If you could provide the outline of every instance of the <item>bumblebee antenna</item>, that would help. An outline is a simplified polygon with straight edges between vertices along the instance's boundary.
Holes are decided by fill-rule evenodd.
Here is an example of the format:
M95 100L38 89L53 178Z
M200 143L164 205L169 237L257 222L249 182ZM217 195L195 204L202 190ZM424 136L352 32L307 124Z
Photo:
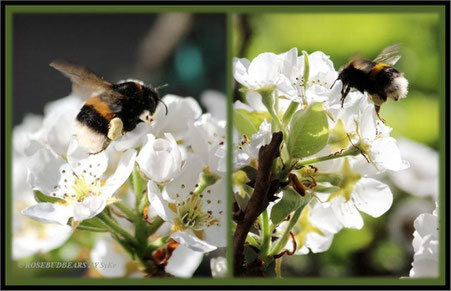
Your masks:
M168 113L168 109L166 104L160 99L159 98L159 102L161 102L165 107L165 111L166 111L165 115L167 116Z
M162 88L168 87L168 84L167 83L156 87L155 88L156 92L157 91Z
M154 88L157 93L158 93L158 90L163 88L168 87L168 83L161 85ZM168 109L166 104L160 99L157 100L162 103L165 107L165 111L166 111L165 115L169 114L168 113Z

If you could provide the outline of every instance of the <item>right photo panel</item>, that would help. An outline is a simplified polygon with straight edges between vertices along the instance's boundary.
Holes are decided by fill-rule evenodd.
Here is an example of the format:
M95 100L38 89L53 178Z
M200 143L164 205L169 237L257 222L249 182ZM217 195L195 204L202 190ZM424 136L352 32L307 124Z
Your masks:
M323 12L319 10L311 13L278 13L234 14L233 19L233 226L233 274L237 277L299 278L314 277L348 277L435 278L439 276L439 233L441 229L438 217L441 210L439 190L440 110L443 88L444 61L442 22L438 13L423 11L390 13L386 12Z

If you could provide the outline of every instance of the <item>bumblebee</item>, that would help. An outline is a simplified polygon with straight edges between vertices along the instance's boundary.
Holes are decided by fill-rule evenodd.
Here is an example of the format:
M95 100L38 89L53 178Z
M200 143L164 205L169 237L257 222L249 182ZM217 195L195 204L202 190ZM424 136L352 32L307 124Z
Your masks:
M341 102L342 108L346 97L352 88L356 89L362 93L367 92L370 98L374 104L377 115L381 121L385 122L379 114L381 106L389 98L397 101L402 98L405 98L408 92L408 82L404 75L392 66L400 59L399 52L399 44L394 44L384 49L373 61L365 59L355 58L351 59L341 70L337 79L342 81L343 86L341 90Z
M135 129L136 125L141 122L151 123L153 120L152 116L156 109L158 102L162 102L156 88L144 85L141 81L129 79L115 84L110 83L84 67L62 61L54 61L50 65L67 77L72 81L73 91L77 95L88 98L78 114L76 118L76 135L80 145L92 154L96 154L105 150L111 142L117 139L126 133Z

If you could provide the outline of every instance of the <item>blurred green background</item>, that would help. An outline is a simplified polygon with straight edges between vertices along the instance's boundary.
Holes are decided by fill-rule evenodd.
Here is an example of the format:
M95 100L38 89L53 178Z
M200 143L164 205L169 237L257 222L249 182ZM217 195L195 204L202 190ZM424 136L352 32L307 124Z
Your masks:
M402 59L394 66L404 73L409 82L409 91L408 98L395 102L389 101L382 106L381 114L393 129L392 135L396 138L403 136L439 150L439 116L440 100L445 97L440 95L440 78L443 73L439 63L444 61L444 54L440 49L440 34L444 27L438 14L434 13L285 13L282 14L235 15L233 48L235 57L245 57L251 60L259 54L265 52L282 53L294 47L309 53L319 50L330 56L336 70L345 64L351 56L356 55L369 59L374 59L384 47L394 43L400 43ZM324 253L301 256L284 257L282 267L283 277L298 276L393 276L397 277L408 276L413 258L413 219L423 211L411 208L412 218L399 221L403 206L412 201L432 207L432 197L420 198L404 192L397 188L389 181L384 181L389 184L394 194L393 206L386 214L376 219L363 214L365 225L361 230L345 229L336 235L330 250Z

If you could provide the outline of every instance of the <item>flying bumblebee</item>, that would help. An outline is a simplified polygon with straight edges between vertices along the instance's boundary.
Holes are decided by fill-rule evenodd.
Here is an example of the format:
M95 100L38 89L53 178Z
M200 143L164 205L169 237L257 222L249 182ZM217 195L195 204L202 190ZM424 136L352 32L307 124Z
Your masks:
M367 92L375 106L375 110L380 120L385 122L379 114L381 106L389 97L396 101L402 98L405 98L408 92L408 82L404 75L392 66L400 59L398 43L384 49L373 61L364 59L356 58L351 59L341 70L337 79L342 81L343 86L341 90L341 104L343 108L344 101L351 88L356 89L362 93Z
M81 109L76 118L76 135L80 145L92 154L96 154L105 150L111 142L117 139L127 132L132 131L138 123L143 122L149 123L153 121L152 116L156 109L158 102L162 102L156 88L149 86L145 86L141 81L135 80L127 80L114 84L108 82L89 70L85 67L76 65L62 61L53 61L50 66L61 72L72 81L73 88L73 92L80 96L89 98Z

